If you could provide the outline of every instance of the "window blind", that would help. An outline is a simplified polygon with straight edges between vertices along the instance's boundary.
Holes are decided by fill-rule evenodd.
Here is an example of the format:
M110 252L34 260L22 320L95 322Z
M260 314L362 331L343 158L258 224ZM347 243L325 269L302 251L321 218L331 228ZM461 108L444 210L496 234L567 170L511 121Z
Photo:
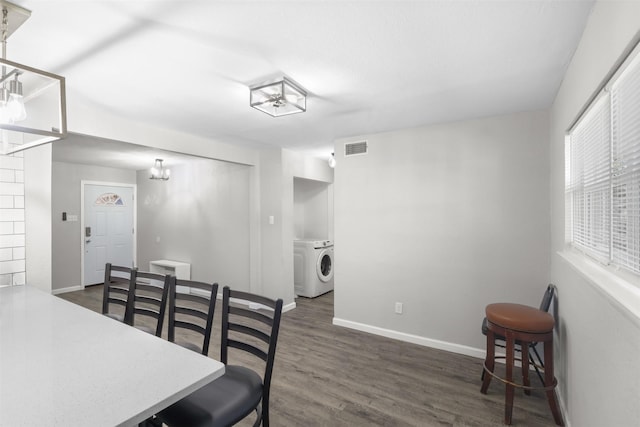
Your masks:
M640 274L640 61L638 56L612 85L611 99L612 145L611 183L612 195L612 251L611 256L612 262Z
M567 236L574 246L601 260L640 274L640 44L631 56L616 73L600 96L592 104L569 132L565 149L566 209Z
M572 200L572 241L574 245L604 260L609 259L610 225L610 109L609 95L600 98L577 125L571 134L570 182L568 187Z

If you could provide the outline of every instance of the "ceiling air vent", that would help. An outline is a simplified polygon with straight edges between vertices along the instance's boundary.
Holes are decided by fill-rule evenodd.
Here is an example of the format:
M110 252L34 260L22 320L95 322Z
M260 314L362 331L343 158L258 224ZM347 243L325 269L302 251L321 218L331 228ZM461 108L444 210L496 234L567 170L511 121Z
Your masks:
M360 142L346 143L345 146L345 157L348 156L356 155L367 154L367 141L358 141Z

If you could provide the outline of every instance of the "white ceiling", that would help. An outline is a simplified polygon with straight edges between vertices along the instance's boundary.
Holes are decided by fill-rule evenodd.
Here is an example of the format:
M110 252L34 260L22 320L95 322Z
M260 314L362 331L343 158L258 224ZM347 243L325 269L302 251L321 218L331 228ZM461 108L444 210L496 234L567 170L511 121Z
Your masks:
M327 158L336 138L523 111L545 109L551 105L594 2L590 0L420 1L118 1L14 0L33 12L31 18L9 38L8 59L66 76L68 97L81 97L83 103L138 121L174 129L224 142L254 146L270 144ZM285 74L309 91L306 113L274 118L249 107L248 87Z

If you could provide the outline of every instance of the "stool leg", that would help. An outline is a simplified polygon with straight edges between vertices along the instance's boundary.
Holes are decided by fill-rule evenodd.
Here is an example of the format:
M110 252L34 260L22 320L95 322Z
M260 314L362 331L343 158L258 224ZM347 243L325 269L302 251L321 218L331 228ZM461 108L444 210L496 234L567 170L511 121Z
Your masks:
M549 386L553 385L555 381L554 372L553 349L553 341L551 340L544 342L544 361L545 367L544 371L545 377L545 386ZM556 398L554 388L546 391L548 402L554 418L555 423L559 426L564 426L562 417L559 410L559 406Z
M495 335L490 329L487 333L486 356L485 361L485 365L492 374L494 372L495 358ZM481 393L486 394L487 390L492 378L492 375L487 375L483 367L483 382L481 388Z
M511 425L512 420L512 416L514 396L513 376L514 358L514 340L513 331L507 329L505 334L506 344L506 382L505 409L505 415L504 424Z
M521 358L523 385L527 387L530 386L529 375L529 342L521 342ZM531 390L525 388L523 392L527 395L531 395Z

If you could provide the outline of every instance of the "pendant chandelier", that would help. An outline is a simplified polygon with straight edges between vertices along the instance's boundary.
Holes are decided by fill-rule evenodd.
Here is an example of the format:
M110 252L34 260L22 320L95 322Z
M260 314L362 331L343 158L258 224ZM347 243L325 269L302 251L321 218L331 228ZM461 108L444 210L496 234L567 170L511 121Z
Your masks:
M0 63L0 154L11 154L32 147L64 138L66 134L66 112L65 79L60 76L25 65L6 60L7 39L32 15L30 11L7 1L0 0L1 13L0 20L0 42L2 46L2 57Z
M155 159L154 166L150 170L150 179L155 180L168 180L170 177L170 170L163 167L163 159Z

